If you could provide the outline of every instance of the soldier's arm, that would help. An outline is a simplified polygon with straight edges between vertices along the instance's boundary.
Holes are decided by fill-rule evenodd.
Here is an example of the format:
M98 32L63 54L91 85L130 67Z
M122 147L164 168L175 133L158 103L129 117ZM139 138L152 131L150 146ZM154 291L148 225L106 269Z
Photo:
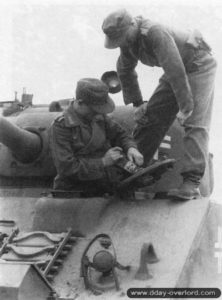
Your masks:
M127 153L128 149L132 147L137 149L137 146L131 134L127 132L123 126L122 126L112 118L107 116L105 118L106 126L106 130L107 138L110 140L112 148L113 147L118 146L122 148L125 153Z
M177 46L173 38L166 28L160 25L155 25L149 30L147 37L151 42L153 51L159 64L163 69L176 97L179 108L180 111L186 114L193 110L193 98L191 89L182 59Z
M62 122L55 121L51 128L50 135L50 146L52 155L58 174L64 177L72 176L76 176L76 179L81 180L94 180L104 178L106 175L103 163L101 158L80 158L74 154L72 148L72 144L71 144L73 140L71 128L66 128L68 127L63 126Z
M132 103L136 106L142 104L142 96L137 77L137 73L135 70L136 65L137 67L138 60L127 50L125 50L121 49L120 55L117 62L117 70L118 76L120 80L121 86L122 89L124 102L126 105Z

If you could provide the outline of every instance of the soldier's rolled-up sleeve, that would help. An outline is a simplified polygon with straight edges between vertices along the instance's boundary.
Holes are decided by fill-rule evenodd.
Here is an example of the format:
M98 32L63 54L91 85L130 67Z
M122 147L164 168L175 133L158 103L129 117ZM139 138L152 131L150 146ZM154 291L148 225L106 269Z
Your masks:
M63 177L75 176L76 180L94 180L104 178L106 175L103 163L101 158L80 158L73 153L72 144L72 129L63 126L58 122L54 122L51 128L50 133L50 146L52 155L55 165L58 174Z
M126 49L121 49L120 55L117 61L117 71L121 86L123 94L124 103L127 105L127 104L139 102L141 99L142 101L142 96L137 77L137 73L135 70L136 65L137 67L138 60Z
M168 80L173 90L176 97L179 108L184 114L193 110L193 98L191 89L185 69L182 59L176 44L173 38L170 34L167 29L160 25L154 25L150 30L147 37L152 44L152 48L157 60L159 64L163 69Z
M137 146L131 134L126 131L121 125L111 118L107 116L105 120L106 122L106 130L107 136L109 139L112 147L118 146L122 148L125 153L127 153L128 149L132 147L137 149Z

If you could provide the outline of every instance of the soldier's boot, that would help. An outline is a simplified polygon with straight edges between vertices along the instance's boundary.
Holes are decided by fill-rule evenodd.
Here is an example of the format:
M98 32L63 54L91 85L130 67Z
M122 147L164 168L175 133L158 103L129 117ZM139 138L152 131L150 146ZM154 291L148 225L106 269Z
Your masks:
M202 197L201 196L199 188L199 184L198 184L195 182L188 179L185 179L181 186L177 189L173 189L168 192L168 198L175 200L185 201L190 200L198 199Z

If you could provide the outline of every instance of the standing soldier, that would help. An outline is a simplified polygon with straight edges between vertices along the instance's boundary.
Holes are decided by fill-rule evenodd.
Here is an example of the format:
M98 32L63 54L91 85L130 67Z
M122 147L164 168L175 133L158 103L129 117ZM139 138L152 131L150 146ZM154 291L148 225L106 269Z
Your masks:
M133 103L135 107L141 106L136 111L136 126L134 132L134 136L138 144L139 149L144 156L145 162L149 162L167 131L177 116L180 123L184 128L185 134L183 139L184 149L183 168L181 174L183 178L183 184L177 189L169 192L169 196L181 200L190 200L200 196L199 187L202 176L203 177L208 159L208 146L216 67L216 62L211 53L211 49L205 41L199 31L188 32L170 29L141 16L134 18L125 10L118 10L108 15L102 25L102 29L105 34L105 47L109 49L120 48L120 54L117 64L117 70L121 85L125 104ZM139 60L145 65L162 67L164 72L155 91L148 102L144 104L135 69Z

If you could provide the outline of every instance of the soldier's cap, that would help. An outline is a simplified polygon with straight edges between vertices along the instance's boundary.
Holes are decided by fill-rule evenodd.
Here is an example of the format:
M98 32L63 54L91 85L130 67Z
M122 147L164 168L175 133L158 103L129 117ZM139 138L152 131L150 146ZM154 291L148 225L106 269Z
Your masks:
M132 23L133 19L131 15L124 9L120 9L109 14L104 20L102 25L102 29L105 34L105 47L109 49L113 49L118 47L124 36L130 27Z
M115 109L115 105L108 93L109 89L107 85L105 83L98 79L90 78L82 78L84 79L80 79L77 83L76 92L76 99L80 99L86 104L92 108L93 110L99 114L105 114L110 113Z

